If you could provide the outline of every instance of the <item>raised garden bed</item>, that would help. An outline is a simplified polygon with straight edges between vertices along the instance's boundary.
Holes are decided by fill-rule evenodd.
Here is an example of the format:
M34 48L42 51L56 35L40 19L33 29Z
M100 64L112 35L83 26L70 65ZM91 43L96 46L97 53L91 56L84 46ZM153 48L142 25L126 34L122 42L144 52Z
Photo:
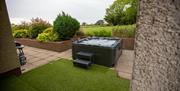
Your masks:
M57 42L40 42L34 39L30 39L20 38L21 39L16 39L14 40L22 44L27 46L39 48L49 50L60 52L70 49L72 46L72 41L70 40L63 41Z

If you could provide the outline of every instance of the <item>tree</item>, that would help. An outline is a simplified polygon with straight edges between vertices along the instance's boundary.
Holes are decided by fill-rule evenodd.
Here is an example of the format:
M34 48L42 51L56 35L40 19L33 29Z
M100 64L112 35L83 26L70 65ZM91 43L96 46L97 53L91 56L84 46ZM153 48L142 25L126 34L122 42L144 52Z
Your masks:
M18 30L24 29L28 30L30 25L28 22L24 21L22 21L19 25L13 24L11 24L11 27L13 31Z
M104 18L107 23L114 25L119 25L130 24L134 24L136 22L137 8L137 0L116 0L110 7L106 9L106 13L105 18Z
M39 34L43 32L46 28L51 27L51 24L48 22L42 19L37 17L38 18L33 18L31 19L30 28L28 31L28 34L30 38L36 38L38 35Z
M94 24L97 25L103 25L104 23L104 21L103 20L99 20Z
M84 22L83 21L82 26L86 26L87 24L88 23Z

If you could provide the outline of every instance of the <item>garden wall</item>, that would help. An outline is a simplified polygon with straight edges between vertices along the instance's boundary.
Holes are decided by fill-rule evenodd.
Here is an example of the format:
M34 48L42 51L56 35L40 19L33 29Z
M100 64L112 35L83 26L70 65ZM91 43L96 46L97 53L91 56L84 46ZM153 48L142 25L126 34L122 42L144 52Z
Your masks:
M122 42L123 42L122 48L128 50L134 50L134 45L135 39L133 38L122 38Z
M40 42L34 39L26 39L20 38L22 39L15 39L15 41L16 41L24 45L25 45L38 48L49 50L60 52L70 49L72 47L72 43L71 40L64 41L58 42Z

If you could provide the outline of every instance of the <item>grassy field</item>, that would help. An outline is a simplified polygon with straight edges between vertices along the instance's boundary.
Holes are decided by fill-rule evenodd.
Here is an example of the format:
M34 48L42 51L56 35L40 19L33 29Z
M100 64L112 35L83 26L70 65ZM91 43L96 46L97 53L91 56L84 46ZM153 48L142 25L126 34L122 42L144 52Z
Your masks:
M134 37L135 33L134 35L135 31L134 33L135 27L135 25L124 25L120 26L81 26L81 30L85 35L90 36L106 37L110 37L114 35L118 37ZM114 33L111 31L113 31L117 34L112 34Z
M90 69L83 69L78 67L74 67L71 61L69 60L61 59L56 61L55 61L31 71L24 74L18 77L13 76L13 77L4 78L0 78L0 91L129 91L130 83L130 81L122 78L118 77L116 72L113 70L106 67L101 66L97 65L93 65Z
M113 26L83 26L85 27L81 27L81 31L85 32L83 33L89 36L95 36L104 37L108 37L112 36L112 32Z

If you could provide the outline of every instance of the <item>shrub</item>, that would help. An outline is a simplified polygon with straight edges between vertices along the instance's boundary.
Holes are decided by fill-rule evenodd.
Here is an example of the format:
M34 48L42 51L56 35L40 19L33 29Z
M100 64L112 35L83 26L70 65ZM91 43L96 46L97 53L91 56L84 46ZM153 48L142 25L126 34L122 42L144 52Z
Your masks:
M68 15L63 12L61 13L63 14L59 14L56 19L55 18L53 30L59 35L59 39L66 40L71 38L75 35L76 31L78 31L80 27L80 23L74 18L73 18L69 15Z
M44 33L38 34L38 37L36 39L39 41L44 42L55 41L59 38L58 37L57 33L54 32L52 27L50 27L46 29L42 32Z
M36 39L39 41L43 42L56 41L58 39L58 35L56 33L50 32L48 33L44 33L38 34L38 37Z
M13 36L16 38L24 38L28 37L27 30L16 30L15 32L14 30Z
M37 35L39 36L36 38L38 41L44 42L48 42L49 40L48 39L48 35L50 34L46 33L42 33Z
M42 32L44 33L48 33L53 32L53 28L51 27L50 27L46 29Z
M40 18L34 18L36 19L31 19L30 29L29 29L28 33L30 38L36 38L38 35L39 34L43 32L43 30L51 26L48 22L45 21Z
M134 38L135 36L135 27L136 29L135 25L126 25L122 26L117 26L113 28L113 36L124 38Z
M12 31L24 29L28 30L30 25L28 22L24 21L21 22L21 23L17 25L15 24L11 24Z

